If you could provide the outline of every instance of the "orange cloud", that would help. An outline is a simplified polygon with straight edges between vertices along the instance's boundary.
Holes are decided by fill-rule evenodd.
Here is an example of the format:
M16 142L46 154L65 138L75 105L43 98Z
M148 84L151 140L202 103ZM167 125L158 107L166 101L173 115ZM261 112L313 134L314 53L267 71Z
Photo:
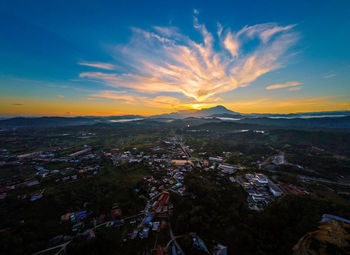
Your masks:
M140 98L135 97L137 96L127 94L124 92L114 91L110 90L106 90L92 95L93 97L111 99L116 100L120 100L125 102L125 103L129 104L137 102Z
M297 91L301 89L302 87L303 86L299 86L295 87L291 87L287 90L292 91Z
M148 99L144 101L148 104L148 105L161 108L179 108L181 105L181 101L178 99L174 97L164 96L156 96L158 97Z
M215 38L194 16L194 27L202 34L202 42L197 42L180 33L178 29L173 27L153 27L153 31L148 31L137 28L132 28L133 36L129 44L116 47L117 56L125 60L125 67L130 71L122 73L82 72L79 77L88 79L99 80L112 87L131 89L136 92L156 94L162 92L173 92L182 94L198 102L211 100L215 95L234 90L239 87L245 87L261 76L282 66L282 58L284 54L294 44L298 37L292 30L294 25L284 26L279 26L274 23L259 24L254 26L246 26L236 33L228 29L223 29L220 25L218 31L218 38L221 48L213 47ZM259 42L256 48L246 53L244 46L252 40L258 40Z

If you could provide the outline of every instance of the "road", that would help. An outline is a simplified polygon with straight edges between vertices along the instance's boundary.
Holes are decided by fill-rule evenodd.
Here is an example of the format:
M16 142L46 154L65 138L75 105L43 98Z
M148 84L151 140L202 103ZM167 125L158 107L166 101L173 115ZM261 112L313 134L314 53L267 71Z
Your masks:
M67 245L71 242L71 240L67 242L50 248L48 248L44 250L42 250L33 254L34 255L42 254L43 253L53 250L60 248L55 254L56 255L60 254L63 250L64 254L68 254L66 253L66 249Z
M65 243L52 247L42 250L33 254L34 255L36 255L44 253L48 251L53 250L60 248L60 250L56 253L54 254L56 255L60 254L63 250L64 254L67 254L66 249L66 248L70 242L75 238L73 236L72 240L69 241ZM144 215L144 213L140 213L140 214L129 216L122 219L120 220L125 220L137 217L143 215ZM105 226L112 221L108 221L106 222L105 222L95 226L94 229L104 226ZM82 235L81 233L77 233L76 236L78 236Z
M171 226L170 222L168 223L170 238L171 236L171 241L172 239L176 247L181 253L182 255L186 255L185 254L181 248L179 244L178 245L176 238L178 238L174 236Z
M149 216L153 215L150 211L152 204L156 198L157 199L161 194L161 193L153 197L148 200L145 206L144 212L139 214L123 218L122 220L125 220L137 217L143 215L144 215L144 217L138 226L138 230L142 229L144 220ZM59 251L54 255L58 255L62 252L67 255L66 248L68 244L74 239L62 244L42 250L33 254L34 255L36 255L44 253L52 250L59 249ZM168 223L169 225L169 231L171 238L167 246L172 242L174 242L174 243L177 248L177 249L181 251L183 255L185 255L185 254L175 239L183 236L174 236L171 227L170 223ZM181 141L175 136L178 143L185 154L188 160L192 160L192 157L187 149ZM95 226L94 229L104 226L105 226L111 221L108 221ZM169 191L177 193L177 192L171 189L167 189L163 191ZM75 235L78 236L82 234L78 233ZM174 179L179 182L175 177Z
M350 183L341 182L328 180L327 179L312 177L302 175L298 175L299 178L304 181L310 181L321 182L331 184L343 186L350 186Z

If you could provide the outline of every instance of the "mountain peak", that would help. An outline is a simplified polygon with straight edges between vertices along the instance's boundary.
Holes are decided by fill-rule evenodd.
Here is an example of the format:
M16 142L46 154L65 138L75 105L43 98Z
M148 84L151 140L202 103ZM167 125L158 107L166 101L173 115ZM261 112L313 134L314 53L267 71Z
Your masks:
M180 111L167 114L155 115L151 117L155 118L176 118L195 117L209 117L213 115L220 114L239 114L239 113L232 111L221 105L219 105L212 107L208 108L204 108L199 110L192 109L188 110L182 110Z
M216 109L221 109L228 110L225 106L221 105L216 105L218 106L211 107L211 109L215 108Z
M205 116L207 116L215 114L236 114L236 112L232 111L221 105L217 105L217 106L209 108L204 108L198 111L197 114Z

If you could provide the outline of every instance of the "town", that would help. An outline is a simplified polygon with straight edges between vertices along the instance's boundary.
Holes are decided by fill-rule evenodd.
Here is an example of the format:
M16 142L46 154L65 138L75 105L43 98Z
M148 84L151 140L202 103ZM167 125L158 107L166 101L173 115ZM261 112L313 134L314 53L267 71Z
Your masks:
M188 126L182 132L170 130L170 132L146 135L135 134L128 137L118 136L114 143L108 140L107 146L95 141L105 130L81 131L77 129L67 130L62 134L55 134L48 142L48 149L30 151L30 145L38 141L27 138L29 144L22 144L27 152L16 154L19 134L2 131L2 139L8 142L2 143L0 167L4 170L12 170L14 174L1 175L1 201L15 216L18 221L9 220L1 226L1 235L22 229L28 223L32 232L31 225L40 221L41 213L32 214L40 208L53 206L51 214L44 216L49 218L45 225L36 226L42 234L34 234L27 242L38 243L31 248L31 254L79 254L88 250L92 242L108 236L118 236L113 247L123 254L212 254L220 255L232 253L232 245L219 235L215 238L209 239L204 230L190 217L201 217L201 211L206 206L199 204L213 196L218 195L216 203L224 202L220 206L235 214L257 215L270 212L268 208L276 206L281 201L295 197L306 201L320 199L320 194L313 187L317 183L324 185L323 179L314 177L313 181L301 174L292 176L299 179L296 183L290 173L280 175L276 169L287 166L302 170L305 166L287 161L284 153L277 149L269 149L254 158L245 158L242 152L225 151L216 154L207 152L202 145L193 143L194 134ZM349 188L350 184L331 180L326 181L338 184L344 195ZM252 133L264 139L269 135L268 131L253 130ZM197 136L211 137L207 130L196 132ZM234 132L235 136L246 135L250 132ZM20 207L32 210L21 214ZM230 205L225 203L234 203L237 209L229 209ZM68 143L74 136L75 144ZM231 197L227 199L219 197L230 195L231 191ZM216 192L205 193L207 188ZM196 205L202 208L195 212ZM38 237L47 240L38 242ZM113 136L112 132L105 137ZM183 227L187 220L188 226Z

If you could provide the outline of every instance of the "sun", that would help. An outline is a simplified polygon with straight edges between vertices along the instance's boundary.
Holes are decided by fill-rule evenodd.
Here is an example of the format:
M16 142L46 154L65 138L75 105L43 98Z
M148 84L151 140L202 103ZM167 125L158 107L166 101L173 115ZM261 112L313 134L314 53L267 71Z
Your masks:
M198 110L203 109L201 108L206 105L202 104L192 104L191 107L193 109L194 109Z

